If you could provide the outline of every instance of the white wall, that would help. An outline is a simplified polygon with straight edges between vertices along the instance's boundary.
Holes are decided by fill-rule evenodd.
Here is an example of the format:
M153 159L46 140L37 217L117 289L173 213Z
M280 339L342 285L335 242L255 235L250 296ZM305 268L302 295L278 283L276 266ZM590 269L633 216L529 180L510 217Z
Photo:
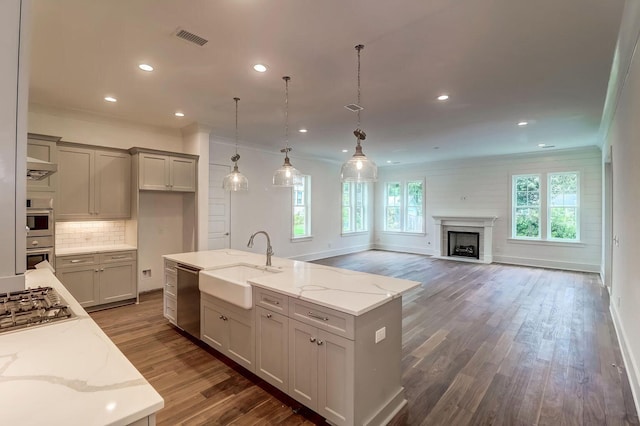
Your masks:
M312 199L312 240L303 242L291 242L291 189L272 187L273 172L283 164L284 155L278 152L267 152L248 148L240 147L239 152L241 158L238 164L240 171L247 176L249 183L249 192L231 192L231 248L264 254L266 245L261 236L257 236L253 250L245 247L251 234L259 230L265 230L269 233L276 256L293 258L301 260L309 260L369 249L371 245L373 232L367 234L341 237L341 201L340 164L317 160L312 160L296 157L295 146L290 158L293 165L304 174L311 175ZM231 165L230 157L234 154L234 146L212 138L210 152L210 163L215 164ZM370 224L374 213L370 211Z
M612 76L617 73L620 88L618 95L611 98L611 110L615 112L606 136L605 150L612 149L613 191L613 235L618 237L619 243L613 245L611 292L611 301L610 308L620 343L637 408L640 409L640 309L640 246L637 241L640 231L640 222L637 217L640 210L640 145L638 138L640 131L640 56L637 50L637 38L640 31L640 3L633 1L627 1L619 38L616 58L619 64L631 63L629 68L624 67L612 69ZM606 128L610 123L602 123Z
M549 151L538 154L493 157L380 168L375 198L384 200L384 182L426 178L426 235L414 236L383 233L384 212L382 202L376 206L376 223L375 246L379 248L436 255L433 249L436 237L433 215L475 215L498 216L493 232L493 258L495 262L580 270L596 272L600 270L601 245L601 155L598 147L577 150ZM579 171L581 175L581 244L569 244L537 242L522 243L510 240L510 212L511 174L555 172L559 171Z
M28 115L28 132L62 137L63 141L123 149L139 147L185 153L181 134L179 129L170 129L155 127L77 111L71 111L48 107L36 104L30 104Z

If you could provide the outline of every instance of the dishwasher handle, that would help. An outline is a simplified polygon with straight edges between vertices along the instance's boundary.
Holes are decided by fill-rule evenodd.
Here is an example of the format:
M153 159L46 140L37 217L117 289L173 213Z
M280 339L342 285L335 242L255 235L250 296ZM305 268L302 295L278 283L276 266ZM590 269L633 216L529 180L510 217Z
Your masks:
M176 265L176 269L181 270L188 273L196 275L199 273L200 269L201 268L197 268L182 264L177 263L179 264Z

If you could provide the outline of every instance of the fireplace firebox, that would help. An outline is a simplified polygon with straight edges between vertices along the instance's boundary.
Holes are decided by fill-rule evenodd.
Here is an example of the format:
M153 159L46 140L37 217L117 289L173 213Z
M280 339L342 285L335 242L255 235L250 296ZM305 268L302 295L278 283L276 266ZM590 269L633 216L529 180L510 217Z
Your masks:
M479 243L480 233L475 232L448 231L448 256L455 256L479 259L480 254L479 249Z

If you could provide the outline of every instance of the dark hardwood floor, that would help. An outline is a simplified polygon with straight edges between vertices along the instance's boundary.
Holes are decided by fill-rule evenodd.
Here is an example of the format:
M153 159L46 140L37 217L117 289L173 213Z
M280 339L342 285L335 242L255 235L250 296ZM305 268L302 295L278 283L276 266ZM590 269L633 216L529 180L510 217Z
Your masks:
M618 343L608 309L608 296L597 275L494 264L484 265L432 259L426 256L376 251L371 251L321 260L316 263L420 281L422 285L403 297L403 379L408 405L392 420L391 425L614 425L639 424ZM317 424L323 421L306 409L294 414L291 407L299 408L297 403L209 348L175 329L162 316L162 294L157 291L141 295L141 304L91 313L93 318L165 399L165 408L158 413L158 425L188 424L192 425Z

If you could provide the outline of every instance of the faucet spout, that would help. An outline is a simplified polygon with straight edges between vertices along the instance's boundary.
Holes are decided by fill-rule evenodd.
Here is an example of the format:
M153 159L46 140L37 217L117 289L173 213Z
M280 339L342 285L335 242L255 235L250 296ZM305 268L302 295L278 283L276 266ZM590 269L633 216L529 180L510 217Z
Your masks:
M270 238L269 234L265 231L258 231L251 235L247 245L249 248L253 247L253 244L255 236L259 234L264 234L267 240L266 257L266 266L272 266L271 258L274 253L273 249L270 242Z

